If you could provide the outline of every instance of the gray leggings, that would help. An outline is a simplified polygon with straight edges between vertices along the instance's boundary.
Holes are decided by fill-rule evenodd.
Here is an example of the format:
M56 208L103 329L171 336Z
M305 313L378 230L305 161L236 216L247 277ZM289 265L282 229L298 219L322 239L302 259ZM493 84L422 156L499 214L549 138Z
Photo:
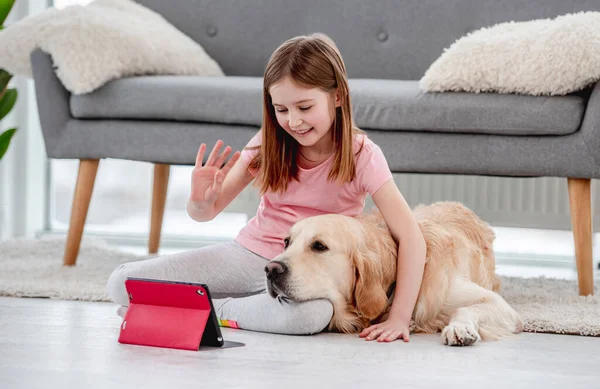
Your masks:
M218 319L232 321L231 326L253 331L298 335L318 333L325 329L333 316L333 305L327 300L315 300L299 303L272 298L266 291L264 266L268 260L246 249L236 241L212 245L193 250L120 265L114 270L107 282L107 291L111 300L125 308L129 302L123 281L128 277L149 278L176 281L204 283L209 287Z

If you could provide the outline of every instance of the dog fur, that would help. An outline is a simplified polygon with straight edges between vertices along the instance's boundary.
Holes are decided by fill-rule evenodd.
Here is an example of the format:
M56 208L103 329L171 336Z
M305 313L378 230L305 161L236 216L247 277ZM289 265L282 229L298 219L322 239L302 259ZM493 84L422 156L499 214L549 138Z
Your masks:
M353 217L330 214L317 216L301 220L292 227L283 253L267 264L267 288L271 296L300 301L323 298L330 300L334 306L334 314L328 329L335 332L356 333L370 325L386 319L393 297L398 250L398 244L392 236L381 215L376 211ZM426 242L426 261L422 283L412 318L411 332L440 333L444 344L461 346L470 345L481 340L491 340L521 332L523 327L521 318L498 293L501 281L495 273L495 260L493 251L494 231L473 212L462 204L453 202L441 202L426 206L418 206L413 211Z

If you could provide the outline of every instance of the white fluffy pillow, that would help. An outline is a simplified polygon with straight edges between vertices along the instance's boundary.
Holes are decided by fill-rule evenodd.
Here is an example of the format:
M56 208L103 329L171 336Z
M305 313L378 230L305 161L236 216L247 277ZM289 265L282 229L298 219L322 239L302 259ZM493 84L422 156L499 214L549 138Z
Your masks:
M561 16L554 19L543 19L524 22L508 22L475 31L457 40L436 60L426 72L420 82L421 90L429 92L456 91L514 93L533 95L562 95L579 90L600 79L600 12L580 12Z
M130 0L97 0L85 6L77 5L59 9L52 8L14 23L0 33L0 66L13 74L31 76L30 54L38 47L52 56L58 77L67 89L76 95L93 91L110 80L127 76L150 74L225 76L220 67L204 50L200 45L177 29L157 13Z

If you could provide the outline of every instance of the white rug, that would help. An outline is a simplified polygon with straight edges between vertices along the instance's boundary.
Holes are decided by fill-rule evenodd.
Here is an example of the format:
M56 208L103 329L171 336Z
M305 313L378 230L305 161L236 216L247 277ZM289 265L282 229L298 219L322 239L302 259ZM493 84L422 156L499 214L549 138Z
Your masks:
M0 296L35 297L70 300L109 301L105 291L105 285L108 277L117 264L146 258L118 250L97 239L83 238L76 267L62 267L64 240L53 238L37 240L16 239L0 242ZM526 278L502 277L503 281L502 295L522 316L525 322L525 331L596 336L600 336L600 305L597 297L579 297L576 282L571 281L543 278Z

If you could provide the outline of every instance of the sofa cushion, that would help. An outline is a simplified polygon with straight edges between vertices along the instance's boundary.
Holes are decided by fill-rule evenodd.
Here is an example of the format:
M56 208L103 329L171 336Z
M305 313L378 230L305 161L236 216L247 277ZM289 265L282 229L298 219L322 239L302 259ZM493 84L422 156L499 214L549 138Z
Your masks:
M600 79L600 52L598 42L600 38L600 12L575 12L552 18L536 18L535 20L502 22L467 34L452 44L430 67L425 73L420 84L423 91L436 92L449 91L516 93L530 95L563 95L583 89Z
M575 132L579 128L585 108L586 99L578 95L558 96L531 96L456 92L438 93L425 93L420 91L418 81L370 79L350 79L350 86L355 122L360 128L393 131L425 131L465 133L481 133L507 135L562 135ZM141 76L112 81L91 94L70 96L70 106L73 117L83 119L144 119L248 125L260 126L262 121L262 77L251 77Z
M0 67L16 75L31 76L30 54L38 48L51 55L56 74L65 88L75 94L89 93L111 80L144 74L196 75L221 77L225 75L217 62L206 52L202 46L174 26L160 14L131 0L95 0L88 4L74 5L62 8L50 7L41 12L26 16L0 31Z

